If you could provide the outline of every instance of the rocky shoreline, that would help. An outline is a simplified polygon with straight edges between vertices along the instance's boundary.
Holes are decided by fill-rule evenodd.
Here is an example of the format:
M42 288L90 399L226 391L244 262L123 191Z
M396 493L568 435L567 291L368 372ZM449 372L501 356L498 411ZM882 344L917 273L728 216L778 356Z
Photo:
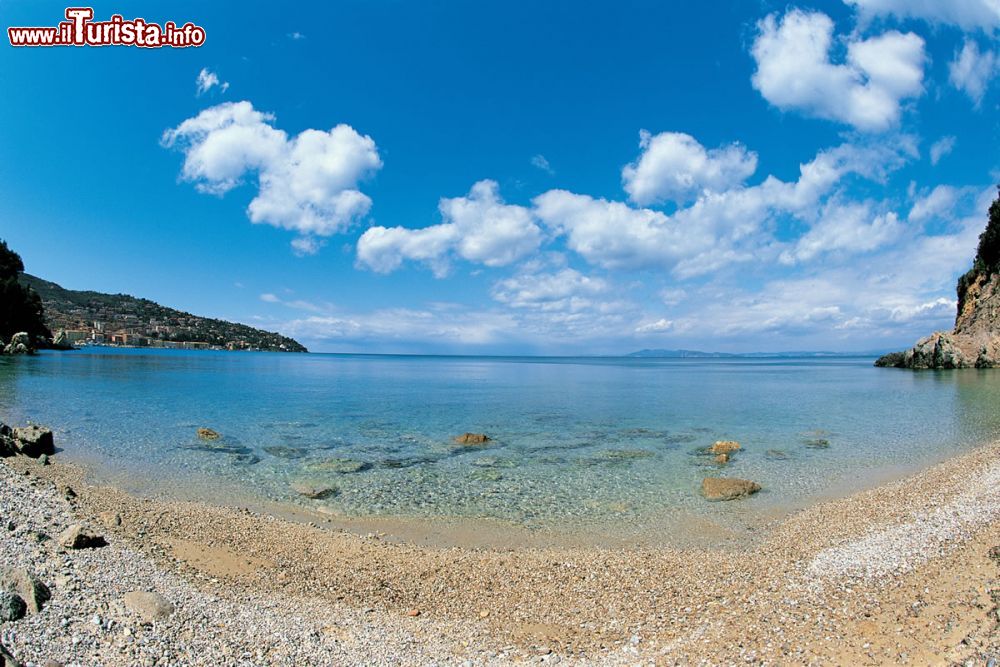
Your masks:
M533 662L575 664L807 663L812 664L981 664L1000 655L996 605L1000 595L1000 567L991 548L1000 544L1000 443L942 463L920 474L844 499L820 504L780 522L758 546L746 551L653 549L537 548L506 549L432 548L294 523L243 509L150 500L87 484L85 470L51 457L12 456L0 462L0 551L4 565L33 577L50 592L37 612L0 623L0 642L20 665L151 665L504 664Z

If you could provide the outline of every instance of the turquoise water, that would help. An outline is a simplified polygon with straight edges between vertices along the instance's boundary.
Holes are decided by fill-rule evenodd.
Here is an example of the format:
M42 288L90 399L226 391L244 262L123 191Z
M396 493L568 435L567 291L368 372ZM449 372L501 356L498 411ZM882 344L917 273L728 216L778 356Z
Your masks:
M127 479L134 490L209 498L224 488L348 516L489 518L528 528L652 527L683 513L717 521L769 514L863 486L889 474L916 468L1000 435L1000 373L988 371L914 372L873 368L870 358L804 359L696 359L413 357L92 349L67 353L44 353L34 358L0 358L0 419L20 423L29 419L54 427L64 457L90 463L110 478ZM738 503L706 503L697 492L702 477L719 474L755 479L765 491ZM744 448L722 469L700 450L719 439L737 439ZM301 479L334 485L340 493L324 500L306 500L290 489L290 483ZM485 432L494 439L487 447L458 447L450 439L464 431ZM210 447L197 439L194 431L204 425L224 435Z

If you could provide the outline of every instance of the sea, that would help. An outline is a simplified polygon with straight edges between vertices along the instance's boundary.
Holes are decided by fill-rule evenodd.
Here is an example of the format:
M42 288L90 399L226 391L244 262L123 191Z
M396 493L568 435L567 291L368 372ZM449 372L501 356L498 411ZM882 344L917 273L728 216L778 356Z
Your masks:
M502 544L509 535L531 535L541 541L696 545L746 541L792 512L905 475L1000 436L1000 373L991 370L921 371L875 368L871 357L787 358L691 358L403 356L122 349L93 347L69 352L45 351L34 357L0 357L0 420L10 424L40 423L55 430L59 459L85 466L95 483L107 483L153 498L292 509L354 526L462 526L465 533L478 527ZM763 489L751 498L708 503L699 492L703 477L736 477L757 481ZM726 464L719 464L707 450L717 440L736 440L742 448ZM464 432L485 433L491 440L479 446L458 445L453 439ZM331 489L326 498L308 499L295 489L303 484ZM216 441L199 438L198 428L209 428L221 435Z

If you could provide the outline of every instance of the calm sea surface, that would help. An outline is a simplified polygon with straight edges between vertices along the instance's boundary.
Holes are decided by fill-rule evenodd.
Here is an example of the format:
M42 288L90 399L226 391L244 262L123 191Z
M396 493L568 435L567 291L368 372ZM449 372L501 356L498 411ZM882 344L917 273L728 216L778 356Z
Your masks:
M686 517L677 525L741 525L915 469L1000 436L1000 373L993 371L915 372L873 368L871 358L803 359L697 359L427 357L118 350L94 348L70 353L46 352L34 358L0 357L0 419L9 423L38 422L55 428L62 457L90 464L99 476L135 491L225 502L227 493L292 503L350 517L486 518L534 530L671 532L669 517ZM755 479L766 489L747 501L708 504L696 493L703 476L719 474ZM744 449L722 470L701 449L720 439L738 439ZM325 500L304 500L289 487L296 479L335 485L340 493ZM485 432L494 439L487 447L458 447L450 439L464 431ZM194 432L204 425L224 435L215 443L200 442Z

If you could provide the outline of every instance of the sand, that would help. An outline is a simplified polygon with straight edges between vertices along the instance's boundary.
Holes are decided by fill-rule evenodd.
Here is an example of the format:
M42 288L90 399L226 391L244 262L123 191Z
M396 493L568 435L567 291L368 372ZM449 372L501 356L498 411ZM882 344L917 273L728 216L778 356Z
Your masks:
M524 662L578 664L984 664L1000 655L997 603L1000 598L1000 564L988 554L1000 541L1000 443L947 461L918 474L846 498L825 502L787 516L747 549L432 546L392 535L361 535L327 526L320 518L310 525L244 509L138 498L113 488L90 486L84 470L55 458L51 466L20 457L0 462L0 520L16 524L0 543L4 562L30 567L52 588L52 601L38 614L0 625L0 641L22 662L97 665L153 665L506 664ZM169 618L147 625L121 602L124 593L138 589L159 592L177 608ZM100 549L66 550L38 534L54 535L77 520L97 529L110 543ZM77 495L68 501L59 490L68 483Z

